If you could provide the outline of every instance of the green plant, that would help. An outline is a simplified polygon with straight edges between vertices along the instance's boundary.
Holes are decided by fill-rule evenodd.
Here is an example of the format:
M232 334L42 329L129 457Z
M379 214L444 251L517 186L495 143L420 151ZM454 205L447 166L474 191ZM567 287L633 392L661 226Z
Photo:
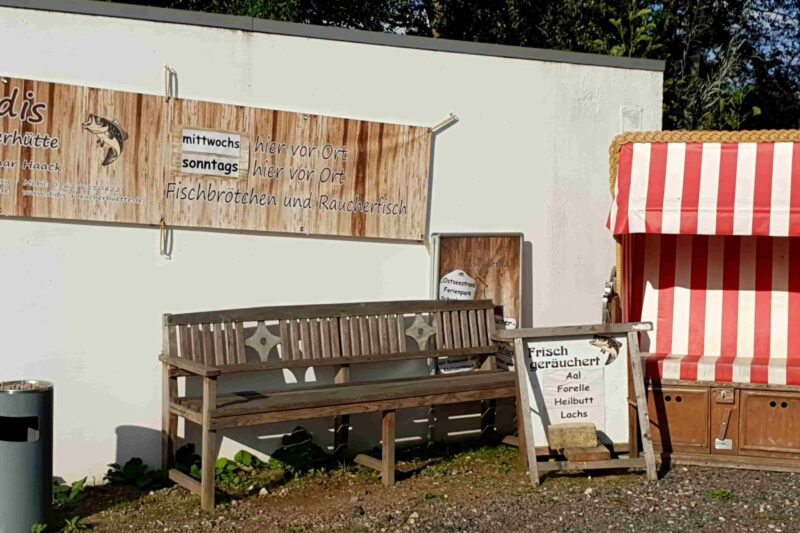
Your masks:
M85 490L86 478L84 478L71 484L61 484L54 480L53 481L53 500L56 507L60 507L81 501L87 497Z
M88 530L89 528L82 517L77 516L65 520L65 524L63 530L64 533L73 533L79 531Z
M512 470L512 466L506 463L503 463L497 466L497 472L502 474L506 474L510 473Z
M123 467L116 463L108 465L110 467L104 478L111 484L124 485L134 485L142 489L148 489L160 485L162 478L160 471L151 471L143 462L140 458L135 457L127 461Z
M44 533L46 530L48 526L45 524L38 523L32 525L30 531L30 533Z
M727 501L731 500L735 498L734 492L728 489L724 488L713 490L708 492L708 496L713 499L721 501Z
M254 467L226 458L219 458L215 464L215 476L218 482L222 485L237 487L249 481Z

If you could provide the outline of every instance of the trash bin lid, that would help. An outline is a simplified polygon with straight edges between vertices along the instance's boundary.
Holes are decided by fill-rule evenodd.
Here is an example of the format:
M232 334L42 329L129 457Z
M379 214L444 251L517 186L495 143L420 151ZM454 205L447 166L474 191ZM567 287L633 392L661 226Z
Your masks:
M5 393L12 394L34 392L45 392L53 389L54 386L52 382L37 380L16 380L14 381L0 381L0 393Z

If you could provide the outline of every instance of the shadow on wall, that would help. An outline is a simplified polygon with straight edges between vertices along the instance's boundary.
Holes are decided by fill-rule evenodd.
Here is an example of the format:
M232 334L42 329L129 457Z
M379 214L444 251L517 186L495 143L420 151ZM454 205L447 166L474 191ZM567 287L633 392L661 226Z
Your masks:
M116 447L115 462L123 466L127 461L133 457L138 457L142 459L144 463L155 469L160 468L161 454L161 431L155 429L138 426L128 425L124 425L116 427Z
M533 284L532 280L533 276L533 270L532 255L533 257L532 244L530 241L524 241L523 246L521 281L522 298L520 328L527 328L533 327Z

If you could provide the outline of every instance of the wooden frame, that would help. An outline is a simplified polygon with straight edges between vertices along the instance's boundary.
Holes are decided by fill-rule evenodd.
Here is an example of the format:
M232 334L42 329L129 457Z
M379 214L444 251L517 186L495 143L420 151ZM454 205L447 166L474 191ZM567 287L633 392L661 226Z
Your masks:
M441 278L447 273L457 269L464 270L479 283L475 298L487 298L493 300L497 306L503 309L502 318L515 320L518 328L522 326L522 305L523 293L522 286L524 234L520 232L476 233L434 233L431 238L432 251L431 276L431 298L438 299ZM486 441L490 440L497 434L496 421L497 402L491 400L481 404L481 435ZM504 359L510 358L508 351L500 351L495 360L495 365L505 369ZM519 438L508 434L502 441L508 444L518 446ZM520 458L524 461L524 444L520 449ZM432 371L439 372L438 365L432 364ZM428 415L434 419L434 407Z
M540 472L556 470L588 470L639 467L645 466L649 480L657 479L656 464L650 430L646 415L645 385L639 353L637 331L649 331L652 326L648 323L636 323L632 324L612 324L539 328L499 331L494 336L499 341L513 341L515 350L517 394L519 403L522 407L522 423L526 444L525 448L531 481L535 486L540 483ZM598 334L627 334L628 346L628 357L634 389L635 401L640 413L640 428L644 428L640 433L644 457L636 457L598 461L559 461L541 462L537 460L532 421L527 406L531 404L526 383L528 379L526 365L518 363L525 360L525 340L575 336L580 337Z

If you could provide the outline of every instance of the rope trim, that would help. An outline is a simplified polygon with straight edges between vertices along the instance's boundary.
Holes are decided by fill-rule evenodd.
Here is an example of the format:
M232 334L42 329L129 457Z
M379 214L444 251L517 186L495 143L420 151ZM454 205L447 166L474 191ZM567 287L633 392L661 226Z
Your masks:
M614 137L609 149L609 158L610 170L609 179L611 196L613 200L617 176L620 152L623 145L633 143L654 143L661 142L684 143L725 143L800 142L800 130L755 130L733 131L689 131L676 131L627 132Z

